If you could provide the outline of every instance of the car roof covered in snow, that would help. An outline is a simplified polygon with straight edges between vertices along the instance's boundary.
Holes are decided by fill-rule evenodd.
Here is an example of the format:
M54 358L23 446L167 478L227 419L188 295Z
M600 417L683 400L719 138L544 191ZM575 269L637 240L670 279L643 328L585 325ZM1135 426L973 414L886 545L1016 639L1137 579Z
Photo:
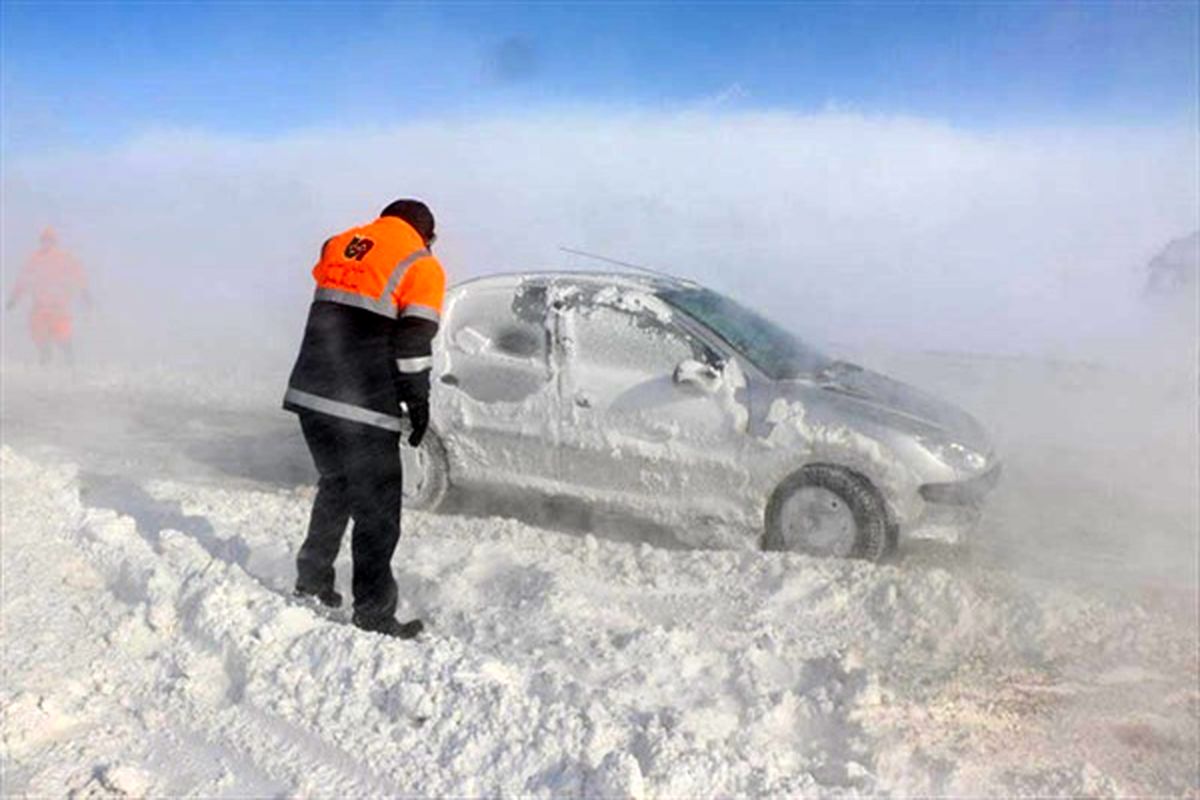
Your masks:
M469 288L500 287L516 286L526 282L570 281L579 284L608 287L613 286L635 290L654 292L669 289L699 286L694 281L665 274L607 271L544 270L524 272L500 273L475 277L454 284L450 289L455 292Z

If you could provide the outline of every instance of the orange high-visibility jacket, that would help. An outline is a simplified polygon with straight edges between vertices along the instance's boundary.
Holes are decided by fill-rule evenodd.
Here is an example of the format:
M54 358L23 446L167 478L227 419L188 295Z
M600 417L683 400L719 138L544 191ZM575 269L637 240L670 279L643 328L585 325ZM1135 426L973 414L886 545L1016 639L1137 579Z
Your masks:
M87 285L86 277L82 267L72 255L52 245L31 255L19 274L11 296L11 302L15 302L25 294L30 295L35 311L50 312L69 315L74 299L86 291Z
M356 227L330 238L322 248L321 258L312 271L318 286L315 299L340 303L366 309L390 317L419 316L438 322L442 306L445 280L441 265L428 251L419 235L405 221L392 217L381 217L366 225Z
M327 240L312 273L317 285L301 347L284 400L284 408L295 411L314 411L394 431L401 430L399 404L427 397L432 356L432 340L437 330L444 298L445 276L440 264L427 249L419 234L406 222L394 217L381 217L370 223L352 228Z

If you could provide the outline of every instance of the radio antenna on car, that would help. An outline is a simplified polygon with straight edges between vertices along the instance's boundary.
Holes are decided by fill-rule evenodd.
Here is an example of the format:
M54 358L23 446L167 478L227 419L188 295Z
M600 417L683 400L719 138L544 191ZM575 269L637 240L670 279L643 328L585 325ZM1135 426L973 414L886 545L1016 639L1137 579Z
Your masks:
M654 275L680 281L686 281L687 279L680 278L663 271L646 266L572 248L560 246L559 250L566 253L589 258L611 264L632 269Z

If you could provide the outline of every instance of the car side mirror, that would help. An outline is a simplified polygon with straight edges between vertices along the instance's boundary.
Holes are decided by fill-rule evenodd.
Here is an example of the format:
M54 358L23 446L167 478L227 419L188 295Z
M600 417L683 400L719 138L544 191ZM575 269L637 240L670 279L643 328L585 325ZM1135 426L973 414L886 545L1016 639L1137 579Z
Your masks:
M718 388L721 381L721 373L715 368L694 359L685 359L676 366L673 377L674 383L679 386L701 394L713 394Z

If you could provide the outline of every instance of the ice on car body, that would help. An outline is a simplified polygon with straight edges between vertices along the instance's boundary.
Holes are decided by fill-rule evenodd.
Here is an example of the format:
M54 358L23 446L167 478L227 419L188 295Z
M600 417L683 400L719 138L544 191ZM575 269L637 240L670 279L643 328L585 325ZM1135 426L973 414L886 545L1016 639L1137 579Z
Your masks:
M576 497L590 504L619 507L672 527L689 543L712 546L753 546L760 542L768 500L787 479L811 463L851 470L882 496L892 526L917 521L927 504L920 487L973 479L972 471L939 456L950 444L969 450L986 469L995 461L979 423L949 404L867 370L828 358L784 329L711 290L666 278L593 273L533 273L475 279L452 289L448 299L442 348L435 361L434 431L444 440L448 473L456 483L502 485Z

